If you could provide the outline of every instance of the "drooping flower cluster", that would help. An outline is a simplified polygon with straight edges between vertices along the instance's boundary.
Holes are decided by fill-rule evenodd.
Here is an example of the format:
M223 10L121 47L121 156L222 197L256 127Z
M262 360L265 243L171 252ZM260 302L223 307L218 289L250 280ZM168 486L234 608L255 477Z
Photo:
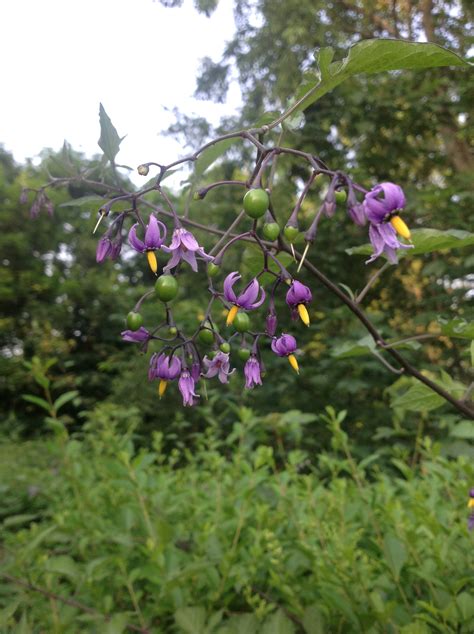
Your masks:
M203 394L201 387L204 381L216 380L222 384L227 384L236 371L235 356L245 363L242 367L246 390L261 386L265 375L263 357L266 348L279 358L286 357L294 371L299 375L298 346L295 337L287 332L276 333L280 320L299 319L309 328L311 320L310 313L313 296L312 290L288 271L277 255L282 250L296 254L293 244L299 235L298 216L302 203L318 173L313 163L313 172L286 224L283 234L288 243L281 242L280 230L268 191L253 186L243 201L244 211L252 221L251 229L241 234L232 233L234 225L222 237L209 254L186 227L187 215L179 216L167 198L171 213L155 208L145 223L137 208L136 197L133 209L118 215L98 242L96 257L97 262L117 258L122 247L124 221L131 212L136 220L128 231L128 241L133 250L146 255L150 269L157 277L154 291L149 291L139 300L127 318L127 329L122 332L123 341L138 344L143 353L152 347L148 373L149 381L158 381L158 394L162 399L170 382L176 381L184 406L195 406ZM405 194L397 184L384 182L367 191L356 185L341 172L330 172L330 182L322 203L304 236L306 246L296 271L300 270L311 245L316 238L320 220L334 216L341 201L345 201L349 218L358 226L368 225L369 239L374 249L368 263L383 255L395 263L398 249L409 249L412 245L400 240L410 241L411 235L400 215L406 204ZM174 302L179 294L179 276L182 264L186 263L197 274L199 261L207 263L207 281L202 287L204 293L209 293L207 306L194 333L185 333L174 313ZM262 269L245 278L244 271L232 270L217 285L213 278L221 273L223 263L231 246L237 244L243 245L250 240L262 253ZM162 321L159 326L143 325L143 318L140 312L142 303L153 295L163 302ZM259 236L259 218L264 219L263 234ZM225 308L225 324L217 325ZM205 197L205 189L197 194L198 201ZM149 167L143 164L140 173L148 173ZM108 214L113 204L109 201L106 209ZM271 278L272 284L261 283ZM474 513L469 520L474 526ZM167 237L171 232L171 241L167 244ZM286 302L287 310L279 308Z

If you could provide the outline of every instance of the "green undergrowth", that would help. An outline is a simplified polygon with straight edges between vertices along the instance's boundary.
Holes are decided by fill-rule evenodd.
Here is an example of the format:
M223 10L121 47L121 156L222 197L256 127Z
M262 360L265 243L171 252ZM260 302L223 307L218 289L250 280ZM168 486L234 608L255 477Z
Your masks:
M213 425L196 437L193 446L163 454L163 435L155 433L151 449L136 449L133 428L119 430L112 416L90 421L81 437L0 446L2 508L0 533L0 633L102 633L138 632L190 634L395 633L473 633L474 625L473 536L467 531L467 491L474 481L474 466L466 458L446 459L427 437L421 441L418 453L407 461L394 448L389 467L379 468L377 453L356 462L339 416L329 407L326 424L332 433L332 450L315 456L296 449L281 455L270 446L249 440L251 424L241 420L227 439L220 439Z

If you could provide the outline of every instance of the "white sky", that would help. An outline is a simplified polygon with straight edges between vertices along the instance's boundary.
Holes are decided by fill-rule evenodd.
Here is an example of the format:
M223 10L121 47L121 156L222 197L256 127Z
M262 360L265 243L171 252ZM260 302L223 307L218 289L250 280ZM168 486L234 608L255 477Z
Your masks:
M98 151L99 125L98 117L99 101L103 104L121 136L127 134L116 161L134 167L145 161L170 162L182 154L182 148L172 138L158 135L175 119L169 111L174 107L189 115L196 113L216 124L221 115L232 113L241 101L238 86L232 85L227 105L199 101L192 98L200 58L206 55L219 60L226 41L232 37L234 26L231 0L221 0L211 19L199 14L193 8L192 0L185 0L182 8L168 9L150 0L0 0L0 49L2 94L0 98L0 142L20 161L36 155L45 147L59 149L65 138L76 148L90 155Z

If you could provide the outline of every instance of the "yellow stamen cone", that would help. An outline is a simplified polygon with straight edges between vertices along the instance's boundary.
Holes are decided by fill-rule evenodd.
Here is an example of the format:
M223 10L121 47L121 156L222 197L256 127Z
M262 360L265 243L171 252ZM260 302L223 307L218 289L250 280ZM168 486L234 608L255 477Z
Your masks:
M165 380L160 380L159 386L158 388L158 392L160 399L162 398L166 390L168 382Z
M310 322L309 314L305 305L303 304L298 304L297 308L298 312L299 315L301 319L306 326L309 326Z
M400 236L408 240L412 239L411 238L411 233L408 227L404 221L400 216L396 215L397 216L392 217L390 221L391 225Z
M226 324L228 326L232 324L237 314L239 307L235 305L234 305L229 311L227 315Z
M299 368L298 363L296 357L292 354L291 353L288 357L289 362L293 369L299 374Z
M147 257L148 263L152 272L156 274L157 273L158 265L156 256L154 251L147 251Z
M468 502L468 508L474 508L474 498L470 498Z

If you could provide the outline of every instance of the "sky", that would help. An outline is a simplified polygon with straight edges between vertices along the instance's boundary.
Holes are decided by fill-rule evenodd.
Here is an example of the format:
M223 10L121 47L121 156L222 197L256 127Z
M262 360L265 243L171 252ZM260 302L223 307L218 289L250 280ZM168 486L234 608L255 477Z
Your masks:
M37 156L44 147L59 149L65 139L77 150L82 150L89 156L100 150L96 144L100 134L98 117L99 103L102 102L120 136L126 135L116 162L134 167L145 161L171 162L184 152L173 138L159 135L174 121L172 110L175 106L186 115L197 114L216 124L221 116L235 112L241 100L238 86L232 84L227 104L216 104L194 99L195 80L202 56L220 59L226 41L233 37L234 25L231 0L222 0L210 19L194 11L192 0L185 0L182 8L168 9L150 0L5 0L0 5L0 58L2 62L2 96L0 100L0 142L19 161Z

